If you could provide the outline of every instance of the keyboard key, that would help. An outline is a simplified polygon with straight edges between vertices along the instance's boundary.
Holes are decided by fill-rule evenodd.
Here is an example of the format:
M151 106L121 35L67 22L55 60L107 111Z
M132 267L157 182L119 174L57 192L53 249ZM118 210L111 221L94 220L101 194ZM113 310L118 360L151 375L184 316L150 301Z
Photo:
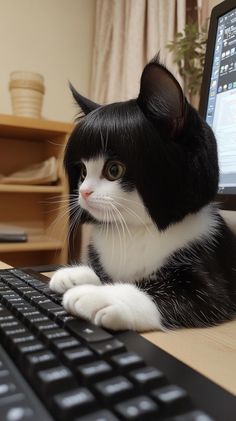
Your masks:
M20 400L22 401L6 404L1 406L1 420L8 421L35 421L36 416L34 411L32 407L30 407L29 403L24 400Z
M116 339L112 339L110 340L109 340L97 343L92 343L91 342L90 347L95 353L101 357L103 357L110 356L114 354L119 353L126 351L126 349L123 343L120 341Z
M77 385L75 380L71 372L67 367L62 365L51 368L39 371L35 376L35 384L41 396L43 396L46 398L54 394L61 392L74 387ZM34 378L31 379L34 380Z
M16 385L13 383L5 382L7 383L1 383L0 386L0 399L13 394L16 392Z
M60 420L64 420L68 417L73 417L79 414L83 414L96 408L97 406L96 400L92 393L88 389L84 388L76 388L69 391L64 392L54 396L53 401L53 407L56 417Z
M175 385L168 385L161 388L156 389L150 393L152 397L156 401L165 415L175 415L186 411L192 407L191 403L188 395L186 391L180 387Z
M27 326L28 327L33 328L35 324L36 323L40 323L51 320L46 316L44 315L39 313L39 315L28 315L24 317L24 322Z
M14 317L10 311L5 308L6 307L1 306L0 309L0 323L4 321L11 320L15 319L14 318Z
M37 307L42 311L46 313L44 314L50 315L50 312L53 312L53 310L58 310L60 306L59 306L54 302L50 300L45 297L46 298L37 302Z
M16 345L14 349L14 356L17 360L22 361L23 358L24 360L25 355L30 353L39 351L44 349L44 346L42 342L38 340L34 340L36 341L32 341L21 343Z
M94 385L95 390L105 403L109 403L111 399L113 401L130 397L131 393L134 391L134 387L132 383L126 378L122 376L117 376L105 381L100 382Z
M100 410L102 411L95 412L92 414L82 417L77 418L73 421L119 421L117 417L112 413L108 410Z
M69 336L68 332L62 329L58 328L56 329L50 329L41 332L41 338L46 344L50 344L50 341L54 339L64 338L65 337Z
M110 376L111 376L113 370L111 366L105 361L101 360L102 361L97 361L77 367L77 372L79 379L85 383L86 384L90 382L94 383L95 382L102 380Z
M190 412L169 418L165 421L214 421L214 419L209 416L205 413L201 411L197 410L195 410Z
M56 366L60 363L54 354L50 351L45 349L44 351L36 352L26 355L25 360L26 367L28 372L30 375L37 371L46 369L51 368Z
M59 326L54 322L48 318L49 319L45 321L35 322L34 323L32 326L32 331L39 335L40 335L49 330L58 328Z
M10 349L12 353L18 344L22 344L30 342L32 342L37 339L36 338L33 334L27 333L23 333L21 334L17 334L11 337L8 337L8 339L7 344Z
M65 363L71 367L83 364L87 362L92 361L95 359L95 355L89 348L85 347L77 347L67 350L65 350L62 355L62 358Z
M159 387L167 383L167 380L162 372L154 367L144 367L130 372L129 377L135 384L136 385L143 390L147 390L155 387Z
M80 339L90 343L102 341L110 339L112 339L112 335L107 332L101 328L92 324L78 319L73 319L75 320L69 320L65 325L68 330Z
M121 415L123 420L142 420L146 419L149 421L155 421L158 419L159 409L158 405L151 399L147 396L139 396L141 397L131 399L124 402L116 405L115 409L119 415Z
M126 371L144 366L144 362L142 358L137 354L133 352L127 352L115 356L111 358L111 361L114 366L119 369L119 371Z
M77 347L81 345L80 341L78 339L71 337L73 336L68 335L67 337L60 339L53 339L51 342L52 349L56 352L58 352L63 351L63 350Z

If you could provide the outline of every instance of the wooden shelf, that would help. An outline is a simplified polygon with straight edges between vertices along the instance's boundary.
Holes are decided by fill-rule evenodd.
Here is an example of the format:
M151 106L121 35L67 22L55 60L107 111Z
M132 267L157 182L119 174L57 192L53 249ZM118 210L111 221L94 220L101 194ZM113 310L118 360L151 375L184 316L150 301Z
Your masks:
M39 235L35 236L31 235L33 236L29 236L28 240L29 241L20 243L21 242L13 243L0 243L0 252L18 252L29 251L50 250L56 250L61 249L64 247L64 243L60 241L51 238L44 235Z
M6 176L29 166L53 157L58 161L58 178L57 185L34 185L0 184L0 221L2 225L13 226L21 228L28 233L28 241L20 243L0 243L0 254L2 259L14 266L20 266L48 264L66 264L68 260L68 248L67 239L69 227L69 214L68 209L69 203L63 201L63 207L60 199L68 195L68 187L62 165L65 145L73 128L73 124L67 123L0 114L0 172Z
M11 115L0 114L0 128L1 136L12 137L22 139L20 138L28 139L41 140L49 138L56 137L62 135L66 135L71 132L73 128L73 124L54 121L50 121L42 119L38 119L32 118L15 116Z
M62 193L64 190L63 186L60 185L56 186L51 186L31 185L16 185L4 184L0 184L0 192L4 192L23 193L44 193L48 194L53 193Z

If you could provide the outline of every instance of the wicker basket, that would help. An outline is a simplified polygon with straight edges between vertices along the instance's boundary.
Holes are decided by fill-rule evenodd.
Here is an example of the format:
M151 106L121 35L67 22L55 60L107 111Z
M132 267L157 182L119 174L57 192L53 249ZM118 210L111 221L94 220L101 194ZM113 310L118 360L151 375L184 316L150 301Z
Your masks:
M13 113L14 115L30 117L35 118L40 118L42 110L43 100L45 90L44 85L44 80L43 76L37 73L32 72L20 71L15 71L10 74L9 90L10 90L12 106Z

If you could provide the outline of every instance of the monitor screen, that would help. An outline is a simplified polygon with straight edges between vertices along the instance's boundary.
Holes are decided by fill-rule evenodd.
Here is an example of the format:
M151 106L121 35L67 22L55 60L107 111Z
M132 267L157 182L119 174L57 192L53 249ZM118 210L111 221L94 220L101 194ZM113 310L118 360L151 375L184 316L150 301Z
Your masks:
M213 58L210 83L207 101L206 115L205 116L207 122L212 128L216 137L218 149L218 154L220 174L219 187L219 193L236 194L236 8L218 17L216 36L214 46Z

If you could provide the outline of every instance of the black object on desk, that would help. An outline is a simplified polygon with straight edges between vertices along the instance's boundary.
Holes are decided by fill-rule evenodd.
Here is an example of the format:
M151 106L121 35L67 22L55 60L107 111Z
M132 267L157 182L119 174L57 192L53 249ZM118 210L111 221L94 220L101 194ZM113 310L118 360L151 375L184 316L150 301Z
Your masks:
M127 420L206 421L215 420L235 421L236 398L206 378L133 332L110 332L81 319L75 318L67 313L61 305L61 296L50 290L42 275L34 274L15 269L0 270L0 419L5 420L16 414L23 420L45 421L54 420L108 421Z

